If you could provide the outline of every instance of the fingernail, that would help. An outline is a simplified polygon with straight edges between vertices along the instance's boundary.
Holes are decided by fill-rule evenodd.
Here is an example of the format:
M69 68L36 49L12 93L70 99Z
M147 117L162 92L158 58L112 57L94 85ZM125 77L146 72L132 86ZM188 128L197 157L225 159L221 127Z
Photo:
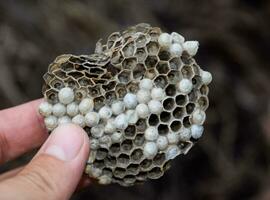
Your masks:
M84 142L84 133L82 129L74 125L70 124L65 124L67 125L62 125L60 126L52 132L45 145L45 148L44 153L57 158L58 159L65 161L70 161L74 159L78 154Z

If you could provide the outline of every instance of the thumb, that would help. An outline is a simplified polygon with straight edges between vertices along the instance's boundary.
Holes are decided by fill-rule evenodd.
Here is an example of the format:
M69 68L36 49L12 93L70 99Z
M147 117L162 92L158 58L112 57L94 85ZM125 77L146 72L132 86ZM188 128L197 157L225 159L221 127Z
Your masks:
M68 199L74 191L82 175L89 152L89 139L86 133L80 127L70 124L68 125L63 125L54 130L46 142L41 148L37 154L33 159L19 174L12 178L5 181L0 184L0 193L3 199L53 199Z

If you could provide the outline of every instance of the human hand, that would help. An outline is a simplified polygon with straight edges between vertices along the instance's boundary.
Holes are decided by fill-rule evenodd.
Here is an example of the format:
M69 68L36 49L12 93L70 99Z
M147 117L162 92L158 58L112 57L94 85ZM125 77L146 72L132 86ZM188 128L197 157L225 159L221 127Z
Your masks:
M71 196L79 182L82 175L89 152L89 139L86 133L80 127L73 125L63 125L54 130L49 137L44 127L42 118L37 111L40 100L36 100L16 107L0 111L0 164L9 161L26 152L43 144L41 148L28 165L20 169L16 169L10 172L0 175L0 199L10 199L14 200L19 199L67 199Z

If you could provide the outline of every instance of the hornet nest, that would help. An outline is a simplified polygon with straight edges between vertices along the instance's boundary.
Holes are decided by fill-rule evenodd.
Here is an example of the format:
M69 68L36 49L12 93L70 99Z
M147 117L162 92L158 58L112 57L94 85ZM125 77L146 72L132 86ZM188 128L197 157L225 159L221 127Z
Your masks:
M205 112L208 106L208 85L213 78L210 73L201 69L193 57L197 52L199 44L197 41L185 41L184 37L175 32L170 34L162 32L159 28L144 24L139 24L121 32L112 33L105 44L97 43L95 53L91 55L61 55L49 66L48 71L44 76L45 83L43 89L45 101L40 105L39 111L45 117L44 121L48 130L52 131L59 125L65 123L73 123L82 127L89 135L91 149L85 172L101 184L118 183L124 186L129 186L146 181L148 179L159 179L169 167L170 161L180 154L186 154L197 140L202 136L204 122L206 117Z

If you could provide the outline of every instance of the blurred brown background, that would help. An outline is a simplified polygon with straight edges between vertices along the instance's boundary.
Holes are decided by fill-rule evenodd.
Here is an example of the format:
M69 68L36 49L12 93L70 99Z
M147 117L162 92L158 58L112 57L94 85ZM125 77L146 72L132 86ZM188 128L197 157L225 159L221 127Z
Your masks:
M34 99L41 97L42 76L45 72L49 63L57 56L64 53L83 54L92 54L97 39L107 37L110 33L141 22L147 22L169 32L176 31L183 34L187 39L200 40L200 49L196 58L201 67L212 72L214 79L210 87L210 107L207 112L208 118L203 139L184 157L180 156L174 161L171 169L160 179L156 181L150 181L143 185L129 188L124 188L117 185L105 186L92 186L74 195L72 199L111 200L127 199L132 200L144 199L151 200L182 200L213 199L217 200L230 199L270 199L270 37L270 0L174 0L169 1L157 0L106 0L78 1L56 0L37 1L32 0L10 1L0 0L0 109L10 107ZM27 155L0 168L1 172L26 162L31 156Z

